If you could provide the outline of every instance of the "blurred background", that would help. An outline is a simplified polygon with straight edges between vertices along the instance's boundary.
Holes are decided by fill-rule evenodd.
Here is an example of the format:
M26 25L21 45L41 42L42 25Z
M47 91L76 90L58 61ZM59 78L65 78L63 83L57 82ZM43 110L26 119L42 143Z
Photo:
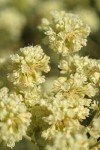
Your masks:
M52 10L65 10L66 12L70 12L78 14L83 20L83 21L89 25L91 29L91 33L88 39L87 47L84 47L82 53L83 51L83 55L87 55L91 57L92 58L100 59L100 0L0 0L0 64L2 64L9 55L10 54L17 52L18 49L25 46L32 45L41 44L45 51L49 56L52 56L51 60L51 64L52 70L48 75L47 81L45 85L44 83L44 88L48 86L49 87L53 80L58 74L57 64L58 56L55 56L53 51L50 51L46 46L42 45L42 41L43 35L38 29L38 27L41 22L41 18L45 17L49 19L49 12ZM33 150L36 148L32 144L24 140L19 143L17 143L13 150Z

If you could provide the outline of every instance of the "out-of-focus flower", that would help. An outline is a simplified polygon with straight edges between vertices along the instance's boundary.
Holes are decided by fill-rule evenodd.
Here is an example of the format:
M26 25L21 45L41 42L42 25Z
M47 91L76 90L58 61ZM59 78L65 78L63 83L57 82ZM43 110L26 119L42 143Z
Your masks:
M10 3L17 9L23 12L32 11L32 9L33 9L35 4L37 4L38 0L23 0L25 1L21 0L10 0Z
M0 6L2 6L8 3L10 0L0 0Z
M98 31L100 24L99 17L93 9L88 7L89 8L80 8L82 7L78 8L75 10L75 13L79 14L79 15L85 23L87 23L90 27L92 32L94 32Z
M15 41L19 40L19 39L21 35L21 33L26 21L24 16L17 11L16 9L12 8L6 8L1 10L0 11L0 40L3 40L1 39L5 40L5 39L9 41L10 40ZM1 41L4 42L6 41Z
M40 3L40 0L36 10L37 14L38 14L43 17L49 17L49 12L55 10L62 10L64 6L63 1L53 0L48 0L44 2L42 0Z

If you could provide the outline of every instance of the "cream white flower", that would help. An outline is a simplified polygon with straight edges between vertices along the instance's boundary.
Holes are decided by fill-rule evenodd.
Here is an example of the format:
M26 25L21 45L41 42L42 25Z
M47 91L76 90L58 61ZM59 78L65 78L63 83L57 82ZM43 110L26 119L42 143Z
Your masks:
M44 84L44 89L42 84L45 80L43 73L47 73L51 70L48 64L50 58L44 53L42 48L38 45L34 46L30 46L20 49L17 54L10 55L8 63L2 60L0 62L0 70L3 75L2 67L6 70L3 77L4 81L4 85L0 86L7 86L0 89L0 145L4 144L9 147L14 147L15 143L19 141L24 137L27 137L31 142L32 139L26 135L33 135L40 149L49 150L78 150L83 149L89 150L91 146L92 140L94 145L95 145L100 135L99 125L100 123L100 117L96 118L99 113L99 103L98 99L100 91L100 60L91 59L88 57L82 57L75 53L80 50L82 46L86 45L87 37L90 31L89 27L82 22L79 17L73 14L69 13L55 11L51 13L51 20L44 19L42 24L40 28L45 31L47 42L52 49L56 52L62 54L62 59L58 67L61 69L61 76L54 81L54 79L50 77L47 78L47 84ZM91 111L97 113L94 117L90 124L86 127L82 125L84 120L87 121L87 118L91 115ZM86 137L87 131L90 135L90 138ZM2 80L0 75L0 80Z
M10 56L10 65L8 66L9 68L8 79L11 82L15 85L19 86L20 87L34 87L35 83L37 85L45 81L45 77L42 75L42 71L43 72L47 73L50 69L48 65L49 61L49 57L44 54L42 49L41 47L37 45L38 46L31 46L23 48L21 48L18 54L14 54Z
M84 98L86 96L90 97L94 97L98 92L98 88L95 88L94 84L88 83L85 77L81 75L76 73L73 77L73 75L70 75L70 77L68 79L64 77L61 77L57 79L59 80L55 81L53 91L56 92L60 92L64 97L72 99Z
M48 116L43 118L50 126L47 130L43 131L42 135L43 137L48 139L49 138L51 139L56 133L58 131L62 131L64 132L65 130L72 131L73 128L79 128L79 122L85 119L89 116L90 113L91 103L93 103L93 97L98 93L98 89L94 87L94 85L87 82L87 79L83 76L79 74L76 73L74 76L72 75L71 74L69 78L63 77L57 78L59 79L54 82L54 85L51 92L46 99L42 99L40 102L42 107L43 106L45 107L52 113ZM93 110L93 107L92 108Z
M67 13L63 11L59 12L57 11L53 11L51 14L51 20L43 19L41 24L40 29L44 31L44 33L46 36L46 41L50 46L50 48L57 52L63 54L61 55L65 55L69 53L73 53L76 52L80 50L82 46L85 46L87 41L87 36L88 36L90 32L90 27L89 29L88 25L84 24L78 16L70 13Z
M78 55L73 55L75 56L70 56L66 57L66 59L61 60L61 61L58 67L61 69L61 73L64 74L68 75L71 74L75 74L76 72L80 74L86 78L87 78L87 81L96 85L99 85L100 83L100 60L93 59L86 57L88 56L82 57L81 55L81 57Z
M81 133L77 133L77 132L73 134L74 133L70 134L72 133L66 134L67 133L62 134L61 132L58 132L55 137L53 141L53 144L52 145L48 145L46 146L46 150L68 150L66 149L71 150L85 150L83 149L89 150L89 145L88 140L86 136L87 135L85 135Z
M2 142L9 147L11 147L11 148L15 146L15 142L21 141L24 135L25 137L27 130L27 129L30 124L31 118L30 120L31 115L28 111L27 113L27 109L24 103L22 102L23 100L21 95L17 95L16 93L9 93L9 90L5 87L1 89L0 90L0 142Z
M33 108L37 103L38 105L41 98L41 94L42 96L41 91L42 91L40 86L35 86L32 88L30 88L24 91L23 89L22 93L23 91L24 101L24 102L26 105L29 111L30 109L30 112L32 108L33 110Z

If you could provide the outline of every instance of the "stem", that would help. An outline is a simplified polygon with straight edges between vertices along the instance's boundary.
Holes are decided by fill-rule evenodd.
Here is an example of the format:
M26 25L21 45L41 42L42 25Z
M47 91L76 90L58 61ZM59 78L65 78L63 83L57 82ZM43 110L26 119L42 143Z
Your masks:
M100 140L95 144L90 147L90 149L91 149L95 147L100 144Z
M37 144L35 140L34 140L30 137L27 135L26 135L23 137L34 144Z

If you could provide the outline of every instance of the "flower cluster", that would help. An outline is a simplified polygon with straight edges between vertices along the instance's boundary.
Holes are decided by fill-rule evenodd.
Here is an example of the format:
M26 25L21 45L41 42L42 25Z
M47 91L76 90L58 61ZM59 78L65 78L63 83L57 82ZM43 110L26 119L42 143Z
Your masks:
M81 47L86 45L87 37L90 31L90 28L80 20L80 18L76 15L62 11L60 12L54 10L51 14L51 20L44 19L40 28L43 30L46 35L46 42L48 43L48 47L50 47L56 52L61 54L59 58L59 63L58 68L60 69L59 74L55 81L51 76L49 83L46 87L41 84L45 81L45 77L44 73L48 73L50 71L49 62L50 57L46 55L40 45L32 46L25 47L20 49L17 54L10 55L9 59L5 61L0 58L0 70L2 75L3 70L2 69L6 70L3 78L4 84L0 83L2 88L0 88L0 144L4 144L9 147L13 148L16 142L21 140L25 136L28 140L36 142L39 149L48 150L74 150L78 150L83 149L89 150L93 148L98 150L98 141L100 137L100 131L99 127L100 121L100 104L99 100L100 86L100 60L93 59L86 56L83 57L78 51L81 50ZM89 117L90 123L85 123L88 119ZM35 141L30 138L34 136Z
M21 48L18 52L18 54L11 54L8 60L8 63L5 62L7 66L8 72L5 73L6 76L5 79L7 81L7 85L5 82L5 84L8 88L4 87L0 89L0 133L1 137L0 139L0 143L3 143L9 147L14 147L15 143L16 142L22 140L22 137L27 135L28 134L30 134L30 131L33 130L36 125L44 121L42 121L42 117L41 113L45 114L45 108L44 110L41 108L36 106L38 105L41 98L42 93L41 86L40 84L45 81L45 77L42 75L42 71L43 72L47 73L50 69L49 64L48 66L49 61L49 57L44 54L43 50L40 46L36 45L38 46L27 46L29 47ZM37 111L39 111L39 116L35 115ZM1 59L1 69L3 68L2 65L3 64ZM40 121L39 117L40 116L41 120L41 121ZM27 129L28 129L28 133L27 134Z
M16 93L9 93L9 92L8 88L4 87L5 88L0 89L0 143L2 143L2 142L8 146L9 147L14 147L15 143L23 139L21 138L26 135L27 129L30 124L31 118L31 114L28 112L26 107L24 103L23 104L23 99L21 95L17 95Z
M42 75L42 71L43 72L47 73L50 69L48 65L49 61L49 57L44 54L42 48L38 45L34 47L33 46L25 47L26 48L21 48L18 54L11 55L9 62L9 69L8 80L12 82L15 85L21 87L34 87L34 85L37 85L45 81L45 77Z
M81 55L81 57L78 55L72 55L74 56L69 56L64 59L60 61L59 68L61 69L61 73L64 74L68 75L73 74L73 76L76 72L86 78L87 82L89 82L97 86L98 85L100 85L100 60L93 59L86 57L88 56L82 57Z
M53 11L51 14L51 20L43 19L41 24L40 29L43 30L45 35L46 35L46 39L45 39L47 43L49 43L50 48L57 52L62 54L63 55L67 55L65 54L76 52L80 50L82 46L85 46L87 41L87 36L88 36L90 32L90 27L89 29L88 25L85 25L78 16L70 13L66 13L63 11L59 12L57 11Z
M68 131L72 130L73 127L79 128L79 122L80 122L88 117L90 113L90 109L94 109L95 105L94 101L92 100L95 100L94 97L98 92L99 91L97 87L96 89L93 84L88 83L85 77L80 75L76 73L74 76L70 76L70 77L68 80L66 77L62 77L58 78L59 79L54 82L54 85L51 94L51 98L49 95L48 100L45 100L45 99L41 101L41 105L47 107L47 108L51 113L48 117L44 117L44 120L50 125L49 129L48 129L42 133L42 136L46 138L50 138L55 135L58 130L63 131L68 130ZM52 132L53 130L53 134L52 136Z
M86 43L86 39L89 33L89 27L86 25L75 15L63 12L58 12L56 11L51 14L52 20L43 19L42 24L40 28L43 30L49 45L52 49L58 53L61 53L60 62L58 66L60 70L60 77L54 82L53 87L46 97L41 100L41 106L45 107L49 110L50 114L49 116L43 116L43 120L49 124L48 128L42 132L42 137L51 141L55 139L54 146L47 146L47 150L54 149L82 149L80 148L89 150L91 146L91 140L87 141L87 136L86 141L85 148L82 144L76 142L82 141L82 135L75 134L75 130L79 129L78 134L83 130L86 136L87 131L92 138L94 133L94 142L100 137L98 126L99 122L99 117L96 122L92 121L91 122L93 125L85 130L85 127L80 124L89 117L91 113L96 111L98 106L98 98L100 83L100 60L92 59L86 56L85 57L81 56L78 52ZM61 140L63 144L59 146L59 136L60 135L56 136L58 132L62 132L61 133L62 138L64 135L64 140ZM72 145L72 141L74 141L73 143ZM96 129L97 126L97 131ZM97 133L98 130L98 135Z
M46 148L46 150L64 150L68 149L69 150L74 150L72 149L77 150L81 150L79 149L83 150L86 149L84 150L89 150L89 145L88 140L86 136L87 135L85 135L81 133L77 133L77 132L73 134L67 134L66 136L66 133L62 134L61 132L58 132L55 137L53 143L53 145L48 145Z

